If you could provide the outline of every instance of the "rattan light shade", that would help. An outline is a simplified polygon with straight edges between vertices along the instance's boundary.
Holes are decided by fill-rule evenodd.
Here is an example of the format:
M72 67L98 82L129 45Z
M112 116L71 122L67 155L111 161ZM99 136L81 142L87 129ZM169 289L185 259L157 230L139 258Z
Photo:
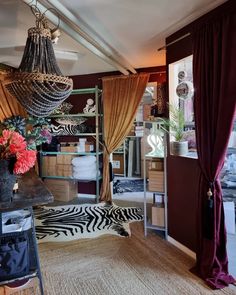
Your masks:
M30 115L38 117L43 117L47 116L63 102L70 94L73 87L73 82L70 78L63 76L57 64L51 39L51 31L47 26L45 19L40 15L36 22L36 27L30 28L28 31L28 36L22 60L18 70L11 74L10 75L8 80L5 84L8 91L17 99Z

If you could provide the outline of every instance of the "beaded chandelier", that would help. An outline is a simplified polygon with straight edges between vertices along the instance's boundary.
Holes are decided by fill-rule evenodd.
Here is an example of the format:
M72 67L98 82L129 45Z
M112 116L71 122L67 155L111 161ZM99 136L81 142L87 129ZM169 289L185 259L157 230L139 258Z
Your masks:
M8 81L6 81L5 85L10 94L18 100L30 115L38 117L43 117L47 116L63 102L71 93L73 86L73 81L67 77L63 76L57 64L52 43L52 36L56 29L51 30L48 25L47 21L45 17L45 13L42 14L37 7L31 8L36 18L36 26L28 30L28 36L21 63L18 69L14 72L10 74Z

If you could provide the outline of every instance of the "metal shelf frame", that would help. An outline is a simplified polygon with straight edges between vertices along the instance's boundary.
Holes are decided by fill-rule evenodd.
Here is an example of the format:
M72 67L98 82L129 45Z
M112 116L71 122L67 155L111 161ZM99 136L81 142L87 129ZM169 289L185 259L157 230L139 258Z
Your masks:
M163 139L164 157L156 157L146 154L146 145L147 143L145 141L144 148L144 163L143 167L144 171L143 170L144 180L144 233L145 237L147 236L147 232L149 228L150 229L164 232L165 238L166 240L168 236L168 224L167 213L168 215L167 208L168 204L167 189L167 135L165 131ZM146 169L146 159L151 159L149 158L158 159L162 159L164 164L164 192L153 191L149 191L147 185L146 178L147 180ZM163 195L164 207L164 218L165 226L163 227L156 226L151 224L148 220L147 209L147 192L151 192L154 194L161 194ZM144 129L146 125L146 123L150 124L155 123L159 125L159 128L161 128L161 121L145 121L144 124Z
M95 113L83 113L63 115L56 115L50 116L50 118L71 117L93 117L95 120L95 132L91 133L83 133L75 135L64 135L65 136L71 136L69 137L75 136L79 137L80 136L90 136L94 137L96 141L95 143L96 147L95 148L95 152L52 152L40 151L40 178L62 179L73 180L79 182L83 182L96 181L96 202L100 201L99 200L100 192L100 181L102 178L100 174L99 163L99 157L104 153L99 150L100 144L103 140L103 115L102 102L100 98L102 94L102 90L99 89L97 85L95 88L74 89L70 95L94 94L95 100L95 104L96 108ZM79 156L92 155L96 156L96 178L92 179L74 179L73 177L53 176L46 175L42 175L43 156L48 155L58 155L56 154L63 155L75 155ZM56 137L61 137L63 135L59 135Z

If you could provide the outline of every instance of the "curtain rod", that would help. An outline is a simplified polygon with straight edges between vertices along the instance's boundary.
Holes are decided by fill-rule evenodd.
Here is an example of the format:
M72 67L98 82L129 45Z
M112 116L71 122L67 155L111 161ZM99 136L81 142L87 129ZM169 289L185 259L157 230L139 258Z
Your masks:
M154 74L163 74L167 72L165 71L156 71L154 72L144 72L142 73L147 73L151 75ZM98 80L101 80L103 78L98 78ZM137 74L139 74L138 72ZM105 75L105 77L106 77L106 76Z
M149 72L150 75L155 74L162 74L167 72L165 71L156 71L154 72Z
M191 35L191 33L186 33L186 34L169 43L164 46L163 46L156 50L159 51L164 50L165 49L171 45L185 38L186 38L186 37Z

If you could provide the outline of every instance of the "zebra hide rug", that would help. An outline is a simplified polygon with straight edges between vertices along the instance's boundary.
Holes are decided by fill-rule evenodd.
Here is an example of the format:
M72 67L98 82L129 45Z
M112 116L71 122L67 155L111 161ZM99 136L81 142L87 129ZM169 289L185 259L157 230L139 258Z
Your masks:
M141 209L133 207L119 207L115 205L106 205L103 203L98 204L69 205L52 207L41 207L35 210L34 211L35 219L36 235L39 243L46 242L63 242L86 238L94 238L106 234L118 235L123 237L127 237L131 235L129 225L130 222L139 221L143 220L143 216L141 214Z

